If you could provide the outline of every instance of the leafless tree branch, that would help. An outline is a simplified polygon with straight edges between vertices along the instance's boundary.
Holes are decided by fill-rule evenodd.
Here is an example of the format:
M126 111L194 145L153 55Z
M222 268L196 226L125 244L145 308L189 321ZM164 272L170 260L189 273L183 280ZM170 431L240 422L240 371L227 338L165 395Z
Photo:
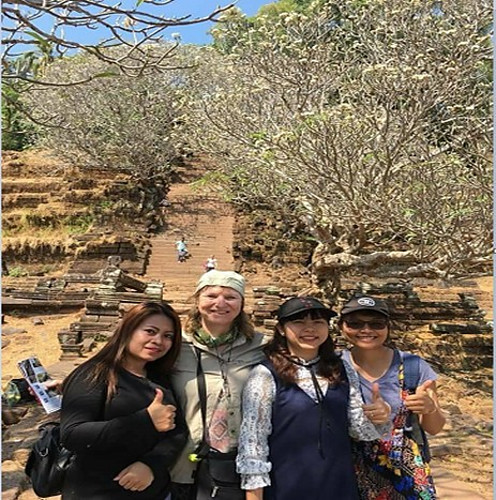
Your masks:
M120 72L128 76L138 76L148 73L168 69L167 60L174 47L168 52L152 50L153 46L161 42L165 29L218 20L219 15L231 8L232 4L217 8L208 15L194 18L189 15L173 18L166 17L159 12L175 0L147 0L137 1L133 7L126 7L123 2L112 3L108 1L78 0L7 0L2 3L2 61L4 81L22 80L28 83L36 82L42 85L76 85L86 83L92 79L84 79L65 82L55 81L47 81L43 72L44 65L38 65L35 72L33 66L13 64L20 57L28 50L36 49L39 58L48 63L56 58L80 52L86 53L119 68ZM80 41L82 37L77 37L74 30L98 31L102 39L97 43L87 43ZM119 57L114 57L112 51L107 50L119 46L127 49L119 51Z

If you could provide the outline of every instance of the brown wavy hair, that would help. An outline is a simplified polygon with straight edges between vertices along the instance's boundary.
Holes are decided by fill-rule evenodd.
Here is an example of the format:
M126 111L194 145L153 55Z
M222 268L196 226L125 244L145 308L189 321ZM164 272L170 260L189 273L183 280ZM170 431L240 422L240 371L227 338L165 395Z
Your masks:
M186 319L184 329L185 332L191 335L197 331L202 327L201 319L201 315L198 308L198 299L200 294L206 287L204 287L193 295L190 300L195 302L190 310ZM242 298L241 311L237 317L233 320L233 326L237 327L239 333L249 339L253 338L255 330L252 322L248 314L244 312L244 308L245 302L243 296Z
M287 339L280 333L286 323L298 319L302 319L309 315L313 319L323 319L330 320L325 310L315 310L305 311L283 319L275 325L273 337L264 349L265 354L272 364L276 372L282 381L286 384L291 384L296 383L296 377L298 365L290 360L295 358L290 352L287 343ZM343 366L342 360L336 353L333 339L329 336L326 340L319 348L319 353L320 359L317 365L316 373L325 378L333 385L344 382L342 374Z
M76 374L84 369L87 379L95 384L102 381L108 383L107 396L108 401L115 392L116 388L118 371L122 369L127 347L134 332L143 321L150 316L157 314L163 315L172 321L174 334L172 345L169 351L162 357L146 364L148 375L162 378L169 373L179 354L181 346L181 324L179 316L173 308L165 302L154 302L150 301L141 303L131 308L123 317L112 336L104 347L90 359L74 370L64 381L62 389Z

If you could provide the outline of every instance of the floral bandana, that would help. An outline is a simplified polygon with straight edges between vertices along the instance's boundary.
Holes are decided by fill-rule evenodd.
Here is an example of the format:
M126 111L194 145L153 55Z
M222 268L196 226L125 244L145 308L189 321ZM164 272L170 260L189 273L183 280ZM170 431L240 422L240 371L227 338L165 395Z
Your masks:
M192 335L201 344L211 348L215 348L222 345L232 342L238 337L238 331L237 327L233 327L232 329L218 337L213 337L207 332L202 328L201 328Z

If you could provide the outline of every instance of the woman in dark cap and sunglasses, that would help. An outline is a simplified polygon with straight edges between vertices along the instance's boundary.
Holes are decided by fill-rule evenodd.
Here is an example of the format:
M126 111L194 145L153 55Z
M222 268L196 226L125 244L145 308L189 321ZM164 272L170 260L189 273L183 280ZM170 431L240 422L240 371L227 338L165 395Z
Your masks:
M273 337L265 349L267 360L253 369L243 392L243 418L241 427L237 463L247 500L327 500L332 497L349 500L358 499L358 491L352 462L350 434L359 439L377 440L388 429L390 409L377 391L371 406L376 414L369 420L364 414L356 375L350 370L353 380L348 378L345 366L334 350L334 345L329 333L329 319L337 314L313 297L297 297L288 300L279 308Z
M343 359L353 367L359 377L361 392L366 404L373 400L373 384L380 384L381 393L392 409L392 432L375 443L353 443L354 455L361 499L366 500L418 498L428 500L435 499L436 495L430 471L427 443L424 431L433 434L440 432L445 423L445 417L440 408L436 392L436 374L426 361L417 356L391 348L387 344L390 332L390 310L385 301L369 296L352 297L342 308L338 324L343 335L352 345L352 349L343 352ZM365 413L373 419L374 409L368 408Z

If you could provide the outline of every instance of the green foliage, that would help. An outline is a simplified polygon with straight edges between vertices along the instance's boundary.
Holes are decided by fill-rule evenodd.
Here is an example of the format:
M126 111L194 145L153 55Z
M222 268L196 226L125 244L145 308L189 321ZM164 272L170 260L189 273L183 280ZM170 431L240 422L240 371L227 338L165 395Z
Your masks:
M2 83L2 150L10 150L21 151L31 146L35 142L36 134L36 129L32 122L28 120L24 114L20 110L20 93L4 83Z
M240 9L233 7L224 13L220 18L221 22L217 24L209 32L213 39L213 47L222 54L230 54L237 43L238 33L246 33L253 26L253 22L248 17L244 15Z
M61 225L66 230L68 234L73 235L85 234L91 227L94 222L94 216L91 214L85 214L80 216L74 216L68 217L62 220Z
M110 209L114 206L114 202L110 200L102 200L98 202L97 207L98 208L105 210Z
M265 15L270 17L277 18L281 13L300 12L304 11L310 4L312 0L280 0L260 7L257 16Z
M32 85L21 78L14 78L13 75L18 75L24 78L34 79L41 75L49 63L53 61L53 44L46 38L37 33L28 30L24 33L32 39L32 43L37 48L33 50L24 50L19 56L3 59L2 95L2 150L12 150L21 151L31 146L36 142L39 131L36 121L29 113L22 98L22 94L30 91Z
M16 266L14 267L13 267L8 270L8 274L10 277L14 277L16 278L26 276L28 275L28 272L21 266Z
M263 131L257 131L250 134L250 137L254 144L255 144L258 142L263 142L267 137L267 132Z

